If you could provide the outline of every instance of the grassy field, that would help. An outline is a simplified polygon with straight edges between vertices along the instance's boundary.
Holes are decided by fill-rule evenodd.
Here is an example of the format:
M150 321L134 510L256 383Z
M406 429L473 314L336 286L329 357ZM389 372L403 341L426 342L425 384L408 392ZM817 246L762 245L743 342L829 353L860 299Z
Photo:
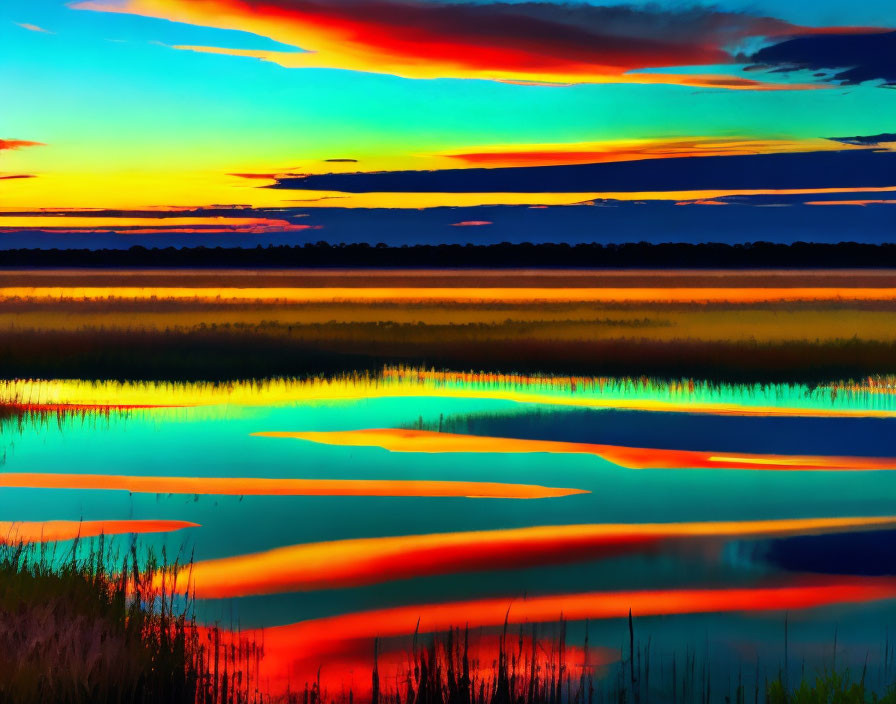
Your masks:
M130 330L147 332L188 331L215 328L308 339L346 339L356 335L377 337L377 330L400 331L409 337L414 328L431 328L444 336L447 327L457 329L453 337L461 338L571 340L636 338L657 341L697 339L711 341L755 340L765 342L808 339L828 340L856 338L883 341L896 340L896 305L873 308L873 304L791 304L784 306L700 305L608 306L575 304L471 305L439 305L379 303L364 305L352 303L340 304L253 305L220 303L70 301L60 302L0 301L0 331Z
M0 272L0 375L6 378L21 376L208 379L307 374L401 364L496 371L540 371L771 380L792 378L819 381L896 372L896 275L887 272L477 272L189 272L43 272ZM400 300L401 291L468 288L474 281L480 283L484 299ZM333 290L371 292L370 285L383 292L367 300L307 301L301 291ZM731 301L673 302L684 290L709 291L734 291ZM293 302L239 298L243 286L256 290L299 291ZM799 291L799 300L749 301L751 294L770 290ZM535 292L530 299L500 300L500 296L521 286ZM590 292L610 286L613 300L579 300ZM539 291L569 296L569 300L539 301ZM812 298L818 288L835 291L836 297ZM652 302L636 299L647 285ZM205 290L201 299L189 296L195 286ZM140 292L126 297L115 286Z

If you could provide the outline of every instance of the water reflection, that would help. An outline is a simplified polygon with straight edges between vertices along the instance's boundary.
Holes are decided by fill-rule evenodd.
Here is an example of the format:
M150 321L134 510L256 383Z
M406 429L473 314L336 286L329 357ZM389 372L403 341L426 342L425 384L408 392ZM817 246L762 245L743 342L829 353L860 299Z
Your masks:
M5 453L0 504L7 531L32 540L140 533L140 546L189 555L194 561L191 577L204 621L235 617L247 632L263 628L273 680L324 666L324 676L362 666L373 637L408 637L414 632L469 625L488 633L504 624L569 620L572 640L583 638L580 620L593 620L592 647L617 652L629 607L655 638L656 647L673 651L712 634L714 667L734 666L745 653L768 653L767 667L775 668L785 610L805 658L821 657L836 624L843 640L874 665L883 630L896 614L896 586L887 567L896 555L894 520L896 445L892 439L896 400L888 378L815 387L800 385L721 385L689 381L447 373L395 368L381 374L223 384L94 383L85 381L21 381L0 383L0 454Z

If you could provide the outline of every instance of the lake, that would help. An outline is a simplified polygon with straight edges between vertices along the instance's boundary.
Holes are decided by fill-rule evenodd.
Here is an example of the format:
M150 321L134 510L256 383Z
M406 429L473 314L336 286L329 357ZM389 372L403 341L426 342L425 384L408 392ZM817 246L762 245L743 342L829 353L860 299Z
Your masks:
M690 653L713 672L720 690L787 670L795 679L804 668L846 663L883 682L893 664L887 626L896 618L896 442L896 382L891 378L815 386L788 384L746 385L622 378L450 373L392 366L380 372L228 384L47 381L0 381L6 412L0 423L0 505L10 536L70 538L106 533L114 544L193 563L177 587L195 589L198 619L266 640L269 683L295 686L320 674L332 688L368 682L375 637L382 652L398 651L412 634L468 627L478 634L564 621L570 647L584 643L586 627L593 656L608 673L629 647L628 610L655 683L681 668Z

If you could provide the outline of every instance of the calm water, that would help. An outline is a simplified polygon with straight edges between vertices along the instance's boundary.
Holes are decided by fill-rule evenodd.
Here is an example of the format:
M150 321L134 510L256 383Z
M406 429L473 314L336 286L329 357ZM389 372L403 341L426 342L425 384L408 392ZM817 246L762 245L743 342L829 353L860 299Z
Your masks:
M640 637L651 637L661 672L666 654L692 647L722 669L734 662L776 670L783 661L784 619L789 623L791 670L824 665L832 656L836 629L839 662L868 663L873 675L882 679L888 627L896 623L896 524L829 526L823 519L896 516L896 455L896 397L886 381L841 387L664 385L638 380L482 377L388 370L384 377L226 386L125 385L66 382L6 383L2 399L20 410L2 422L0 508L5 521L185 521L199 525L171 531L140 533L139 544L193 557L201 619L277 634L276 628L327 617L327 643L413 632L419 614L422 628L439 622L433 605L462 602L454 611L473 627L500 627L509 606L522 622L570 618L570 639L582 638L587 615L592 641L617 652L628 636L624 620L604 609L607 593L657 592L632 606ZM201 480L188 491L158 483L145 492L63 487L48 475L80 475L137 477L240 478L234 495L206 493L211 485ZM300 627L270 642L307 666L322 659L335 668L339 647L323 648ZM334 483L319 495L295 495L298 485L267 496L255 479L377 480L378 484ZM545 498L476 498L476 484L439 485L444 496L421 482L490 483L492 493L568 489ZM569 443L643 449L655 468L633 469L608 450ZM256 553L317 542L445 534L437 538L335 543L242 560ZM601 533L627 534L615 524L632 524L633 539L619 541ZM384 434L345 433L368 429L404 429L416 432ZM692 527L703 522L725 522L717 530ZM755 521L789 520L773 530ZM699 461L673 450L703 451ZM589 531L593 538L584 546L575 536ZM832 471L816 468L841 457ZM472 436L497 439L464 445ZM550 527L589 526L564 533ZM318 432L314 440L287 436ZM514 529L547 527L531 534Z

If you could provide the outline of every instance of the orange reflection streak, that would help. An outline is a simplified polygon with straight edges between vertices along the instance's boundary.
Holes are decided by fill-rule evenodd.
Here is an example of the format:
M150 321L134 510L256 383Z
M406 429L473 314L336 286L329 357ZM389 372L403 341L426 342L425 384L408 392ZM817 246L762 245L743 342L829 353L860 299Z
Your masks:
M265 655L260 665L271 694L282 692L289 686L293 692L307 682L321 681L321 688L332 693L350 685L355 698L370 696L374 645L371 638L343 642L327 652L325 659L321 661L320 652L297 658L294 648L265 647ZM381 643L377 655L377 665L381 680L381 691L395 692L390 683L405 680L409 669L413 669L413 638L394 638L395 644L384 649ZM473 676L482 681L494 677L501 649L501 636L468 632L468 656ZM619 660L619 650L591 646L586 650L580 646L566 643L563 647L563 663L577 675L584 670L593 672ZM534 651L532 637L513 637L513 651L522 653L520 660L530 667L532 663L543 672L552 665L558 667L559 650L552 653L545 645L557 645L547 639L536 643Z
M255 637L264 639L266 651L287 654L299 659L321 654L345 641L363 638L384 637L444 631L459 625L475 628L510 624L567 620L627 618L630 610L637 617L702 613L757 612L814 608L839 604L857 604L896 598L896 579L877 577L793 582L774 586L714 589L702 588L689 589L572 593L539 596L516 600L505 597L455 602L411 605L327 617L256 631Z
M711 452L630 447L585 443L468 435L404 429L363 429L350 431L306 432L259 432L252 435L264 437L294 438L323 444L359 447L378 447L394 452L445 453L553 453L592 454L626 468L637 469L667 468L671 469L696 468L837 471L867 471L896 469L896 458L843 457L833 456L787 456L744 453L730 453L726 455Z
M118 490L139 493L170 493L203 495L264 496L365 496L396 497L448 497L526 499L554 498L590 492L581 489L547 487L536 485L481 482L402 480L347 480L189 477L140 476L84 474L2 473L0 477L0 487L106 490Z
M554 633L540 634L535 640L530 634L514 634L511 645L502 635L474 630L455 634L453 657L447 638L433 641L437 658L444 665L450 661L461 667L459 661L465 649L474 683L494 677L500 654L512 650L517 658L519 677L529 677L532 673L558 667L561 658L566 667L577 673L597 671L619 660L619 650L591 645L587 648L565 642ZM361 638L330 643L323 651L301 652L290 642L273 644L263 643L264 655L259 664L258 680L268 694L276 695L301 690L305 683L319 682L324 695L349 688L356 698L370 696L374 646L374 638ZM421 656L421 646L431 654L430 645L409 634L377 642L377 660L381 692L396 692L392 684L404 680ZM260 644L257 631L248 634L244 631L215 630L198 625L200 637L210 643L217 636L225 649L237 645Z
M294 287L232 287L222 288L200 287L5 287L0 290L0 299L21 298L83 300L118 298L142 300L152 298L167 299L298 302L373 301L440 301L473 303L494 302L592 302L615 303L625 302L704 303L726 303L741 304L775 302L848 300L853 301L896 300L896 288L880 287L740 287L697 288L687 287L526 288L418 287L387 288L383 287L356 288L336 287L298 288Z
M121 520L75 521L55 520L39 522L0 522L0 543L33 542L49 542L118 534L139 533L170 532L193 527L199 527L200 524L185 521L167 520Z
M858 517L854 518L822 518L751 521L637 524L594 524L535 527L341 540L290 546L257 553L197 562L192 567L189 586L199 598L222 598L367 585L408 578L475 570L507 569L540 564L555 564L642 551L662 540L696 538L740 538L877 529L896 525L896 517ZM175 578L172 590L179 589Z

